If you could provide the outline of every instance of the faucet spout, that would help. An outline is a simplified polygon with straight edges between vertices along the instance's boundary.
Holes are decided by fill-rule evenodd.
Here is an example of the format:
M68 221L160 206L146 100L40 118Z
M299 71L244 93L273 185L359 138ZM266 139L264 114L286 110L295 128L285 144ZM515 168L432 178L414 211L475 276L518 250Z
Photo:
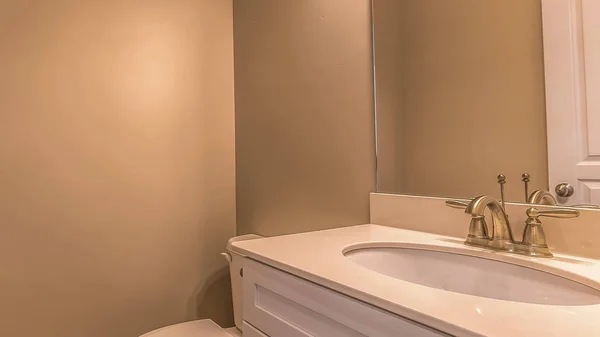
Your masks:
M465 213L467 213L474 217L483 217L487 208L491 211L492 223L491 240L498 243L499 248L504 248L508 245L514 243L511 227L506 213L499 201L491 197L483 195L472 200L465 210Z

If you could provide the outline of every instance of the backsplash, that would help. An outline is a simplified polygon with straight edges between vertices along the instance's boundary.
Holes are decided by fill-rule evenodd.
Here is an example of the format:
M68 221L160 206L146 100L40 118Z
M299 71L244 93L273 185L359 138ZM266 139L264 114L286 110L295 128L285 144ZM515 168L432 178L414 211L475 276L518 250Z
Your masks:
M445 204L446 198L426 197L374 193L370 194L370 223L461 238L466 238L468 232L470 217L459 209L448 208ZM549 247L553 252L591 258L600 259L600 210L588 209L579 209L581 215L575 219L566 219L544 218L542 220ZM516 203L505 203L515 239L520 241L527 217L525 212L531 205ZM552 208L553 206L541 206L537 208Z

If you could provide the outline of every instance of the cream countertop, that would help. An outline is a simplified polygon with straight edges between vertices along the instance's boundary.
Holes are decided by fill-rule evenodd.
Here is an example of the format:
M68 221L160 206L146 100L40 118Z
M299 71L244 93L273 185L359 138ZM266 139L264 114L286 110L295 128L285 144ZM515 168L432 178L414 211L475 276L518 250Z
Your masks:
M552 259L533 258L469 247L462 244L463 239L369 224L328 230L281 236L233 243L234 250L251 258L407 318L447 333L459 336L515 336L519 335L562 336L600 336L600 323L596 322L600 314L600 305L562 306L533 304L498 300L445 291L400 280L372 271L357 264L344 256L342 252L349 247L359 244L391 246L402 244L418 244L439 246L439 250L461 251L496 260L541 269L545 271L558 270L562 274L600 290L600 261L558 254Z

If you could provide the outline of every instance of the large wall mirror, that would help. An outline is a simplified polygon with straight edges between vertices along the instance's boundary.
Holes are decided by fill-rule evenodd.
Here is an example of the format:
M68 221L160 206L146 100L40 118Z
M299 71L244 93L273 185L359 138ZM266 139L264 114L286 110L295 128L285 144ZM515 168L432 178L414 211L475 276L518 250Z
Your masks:
M507 201L525 202L522 174L530 174L529 190L549 190L542 15L541 0L373 0L374 40L376 90L378 191L402 194L469 198L483 194L499 197L497 174L503 174L507 177L506 196Z

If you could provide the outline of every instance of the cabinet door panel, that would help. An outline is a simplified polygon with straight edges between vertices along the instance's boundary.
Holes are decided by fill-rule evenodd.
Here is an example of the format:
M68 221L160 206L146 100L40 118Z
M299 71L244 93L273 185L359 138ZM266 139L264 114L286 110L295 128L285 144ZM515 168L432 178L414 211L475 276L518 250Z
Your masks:
M321 337L392 337L430 337L449 336L442 333L326 288L252 260L246 260L244 268L244 319L265 333L273 337L305 337L310 336Z

